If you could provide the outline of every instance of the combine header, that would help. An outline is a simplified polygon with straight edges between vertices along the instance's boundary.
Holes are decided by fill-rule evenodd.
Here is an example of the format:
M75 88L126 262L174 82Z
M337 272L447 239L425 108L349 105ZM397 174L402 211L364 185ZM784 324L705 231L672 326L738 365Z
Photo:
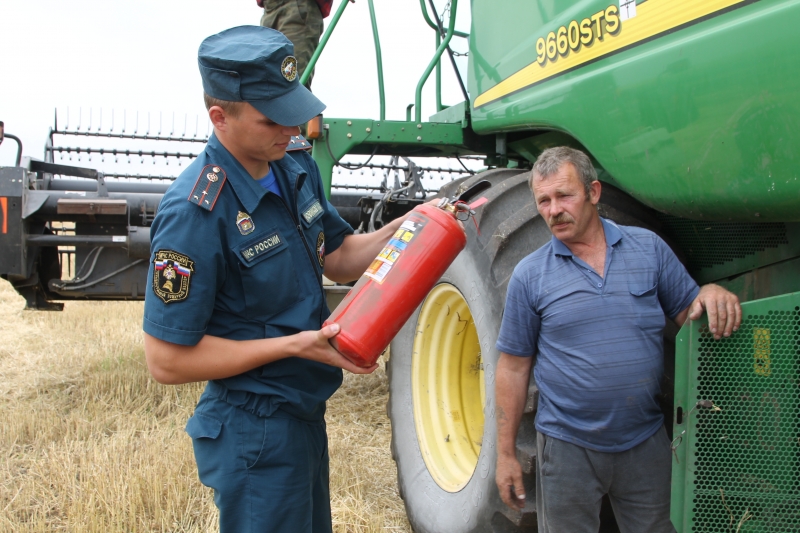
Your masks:
M176 130L174 113L164 125L163 114L151 125L150 114L145 119L146 127L140 128L138 112L130 129L126 112L119 118L107 113L107 127L103 129L103 114L99 112L93 124L91 110L88 123L70 127L68 110L66 125L59 128L58 113L44 150L44 160L26 159L23 165L20 149L16 167L0 167L0 206L3 226L0 241L0 272L26 300L28 309L61 310L64 300L84 299L143 300L150 250L149 231L161 198L182 166L196 157L207 141L209 130L196 118L190 126L188 116L184 116L181 127ZM337 170L357 183L337 183L330 199L341 214L355 229L371 230L418 205L443 182L474 171L460 165L423 167L406 157L395 156L383 162L338 163ZM6 134L7 139L18 140L12 135ZM343 292L331 287L332 292Z

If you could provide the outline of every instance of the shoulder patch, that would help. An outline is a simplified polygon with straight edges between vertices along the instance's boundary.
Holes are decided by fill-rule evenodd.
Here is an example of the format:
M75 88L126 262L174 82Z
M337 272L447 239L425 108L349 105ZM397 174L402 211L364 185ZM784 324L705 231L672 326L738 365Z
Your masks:
M187 256L171 250L160 250L155 253L152 285L154 293L166 304L184 300L188 297L191 276L194 271L194 262Z
M189 196L188 201L210 211L212 210L220 194L227 177L225 172L221 167L214 165L206 165L202 170L193 189Z
M289 144L286 149L286 151L309 150L312 148L311 143L301 135L292 136Z

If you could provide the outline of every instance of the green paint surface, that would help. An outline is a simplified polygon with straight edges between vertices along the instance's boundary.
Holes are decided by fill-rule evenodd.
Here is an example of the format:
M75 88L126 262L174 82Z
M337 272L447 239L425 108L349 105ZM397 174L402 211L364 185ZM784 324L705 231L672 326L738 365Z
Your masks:
M800 3L793 1L761 1L749 3L609 55L475 109L475 97L537 60L536 40L556 28L610 6L605 1L583 0L576 2L511 0L499 3L488 0L472 0L469 88L473 103L472 124L477 133L525 131L533 134L556 130L575 138L614 178L614 183L642 202L665 213L693 219L755 221L800 221L800 169L797 148L800 144Z

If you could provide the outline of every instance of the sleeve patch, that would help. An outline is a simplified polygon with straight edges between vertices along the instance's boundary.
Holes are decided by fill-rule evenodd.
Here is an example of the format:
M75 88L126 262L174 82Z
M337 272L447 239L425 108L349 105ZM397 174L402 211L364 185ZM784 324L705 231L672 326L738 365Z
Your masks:
M191 276L194 271L194 261L187 256L170 250L159 250L154 255L153 291L165 304L185 300L188 296Z
M316 250L317 254L318 260L320 267L324 268L325 258L325 243L324 232L319 232L317 240Z
M206 165L201 172L193 189L189 196L188 201L205 209L211 211L215 204L227 179L225 171L221 167L214 165Z

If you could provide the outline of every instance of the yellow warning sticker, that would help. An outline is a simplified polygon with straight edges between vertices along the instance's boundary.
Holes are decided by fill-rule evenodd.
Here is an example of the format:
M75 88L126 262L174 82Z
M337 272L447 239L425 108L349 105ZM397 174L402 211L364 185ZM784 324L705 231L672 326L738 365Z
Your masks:
M419 227L407 221L396 232L365 272L364 275L379 283L383 282L393 266L414 236L417 228Z
M730 8L748 4L750 0L650 0L645 1L620 0L619 5L613 4L595 13L587 13L558 27L551 27L536 40L536 60L478 96L473 103L476 109L517 91L524 89L595 60L675 30L681 27L724 12Z
M754 372L758 375L766 377L771 376L771 330L766 328L753 328L754 348Z

